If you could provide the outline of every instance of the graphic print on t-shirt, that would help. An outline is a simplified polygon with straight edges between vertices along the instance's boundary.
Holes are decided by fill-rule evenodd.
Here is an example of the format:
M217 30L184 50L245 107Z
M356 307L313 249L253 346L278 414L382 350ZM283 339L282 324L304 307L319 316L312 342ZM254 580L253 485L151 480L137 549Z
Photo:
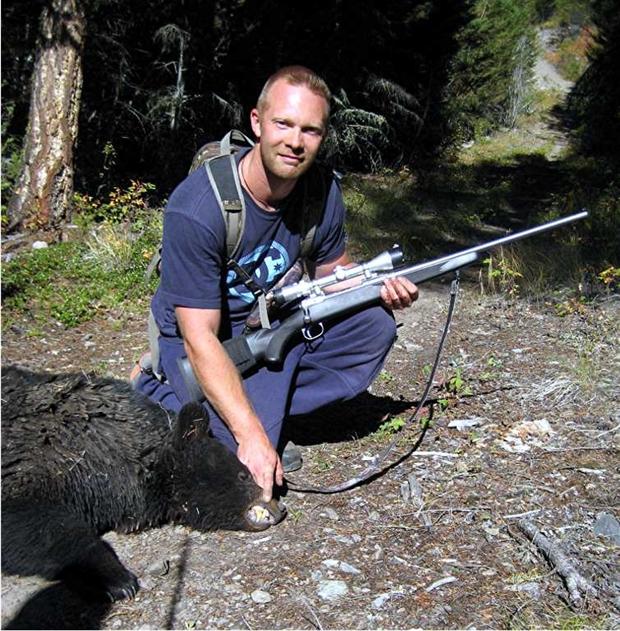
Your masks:
M290 257L285 247L276 241L268 245L261 245L249 254L241 258L238 263L253 279L258 285L264 288L269 288L287 271L290 265ZM226 283L228 288L228 296L240 299L250 305L255 299L251 291L246 287L236 271L230 270L227 275Z

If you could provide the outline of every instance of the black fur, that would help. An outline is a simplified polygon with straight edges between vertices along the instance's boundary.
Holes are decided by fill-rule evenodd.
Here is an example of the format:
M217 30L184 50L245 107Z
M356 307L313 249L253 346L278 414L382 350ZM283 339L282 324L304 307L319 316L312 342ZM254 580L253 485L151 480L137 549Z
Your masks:
M134 392L126 382L81 374L71 375L38 374L11 366L2 370L2 569L10 573L31 574L60 579L91 596L105 594L111 600L134 596L138 588L137 578L121 564L112 548L98 537L107 531L129 532L173 521L202 530L222 529L259 530L270 524L257 524L248 519L249 508L260 503L260 490L237 458L210 436L203 408L198 404L187 404L173 420L165 411ZM273 502L267 507L275 522L284 517Z

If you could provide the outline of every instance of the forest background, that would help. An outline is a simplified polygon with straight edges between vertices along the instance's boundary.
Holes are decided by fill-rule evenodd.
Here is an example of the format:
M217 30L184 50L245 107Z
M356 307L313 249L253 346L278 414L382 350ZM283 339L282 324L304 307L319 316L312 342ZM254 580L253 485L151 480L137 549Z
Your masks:
M550 278L560 269L580 291L601 283L607 290L619 283L620 221L618 166L620 127L620 17L612 0L507 0L356 2L345 0L309 4L274 0L200 1L30 0L2 3L2 221L6 254L3 284L5 306L20 308L32 302L33 277L46 283L51 271L75 262L66 275L82 280L49 297L47 310L68 325L87 318L97 304L131 293L148 294L141 275L159 238L161 211L167 196L186 173L196 149L235 127L248 132L248 114L266 77L277 68L294 62L309 66L325 77L334 94L332 121L322 158L344 174L352 237L362 256L396 240L415 258L436 253L450 241L468 243L485 225L518 227L587 207L591 214L563 250L561 265L547 266ZM492 135L515 128L543 115L571 139L569 148L550 162L544 148L534 151L512 146L507 154L479 153L474 162L463 160L463 148L483 147ZM533 75L540 48L538 32L550 27L556 40L554 61L573 86L568 95L536 92ZM30 234L59 245L11 266L12 248ZM429 197L444 207L429 230L421 227L419 213ZM504 261L503 281L510 292L523 265ZM101 273L106 266L114 268L114 287L103 287ZM98 272L83 255L99 258Z

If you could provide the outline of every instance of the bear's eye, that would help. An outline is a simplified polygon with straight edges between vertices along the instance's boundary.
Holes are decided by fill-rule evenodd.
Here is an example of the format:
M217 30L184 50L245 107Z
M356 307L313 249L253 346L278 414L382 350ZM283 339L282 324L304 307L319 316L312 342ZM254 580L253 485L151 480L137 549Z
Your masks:
M250 478L250 474L246 471L240 471L238 474L238 479L242 482L246 482Z

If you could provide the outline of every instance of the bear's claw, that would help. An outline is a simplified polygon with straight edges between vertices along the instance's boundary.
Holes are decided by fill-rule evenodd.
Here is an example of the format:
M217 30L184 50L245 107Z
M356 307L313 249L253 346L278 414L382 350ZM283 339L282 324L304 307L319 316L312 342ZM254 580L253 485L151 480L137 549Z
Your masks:
M120 581L115 585L107 584L105 592L107 597L112 603L119 600L134 599L140 588L137 577L132 573L128 571L127 575L122 583Z

